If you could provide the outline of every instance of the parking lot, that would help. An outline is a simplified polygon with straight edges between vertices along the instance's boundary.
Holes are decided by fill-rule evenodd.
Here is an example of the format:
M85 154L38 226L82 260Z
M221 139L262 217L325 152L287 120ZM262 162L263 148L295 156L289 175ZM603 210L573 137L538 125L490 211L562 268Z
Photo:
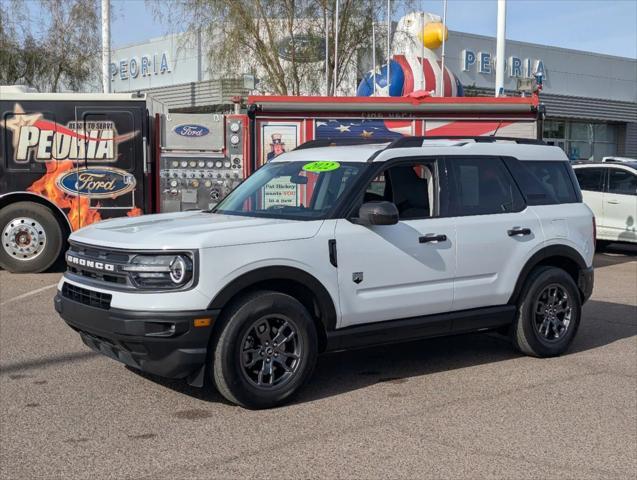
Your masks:
M114 361L91 352L54 312L52 300L60 273L19 276L0 271L0 478L260 478L443 478L635 478L637 466L637 249L612 247L596 256L596 283L593 297L585 306L582 326L568 355L552 359L535 359L516 354L505 339L495 334L468 335L322 356L312 380L291 405L267 411L248 411L225 403L215 391L194 389L179 381L169 381L142 375Z

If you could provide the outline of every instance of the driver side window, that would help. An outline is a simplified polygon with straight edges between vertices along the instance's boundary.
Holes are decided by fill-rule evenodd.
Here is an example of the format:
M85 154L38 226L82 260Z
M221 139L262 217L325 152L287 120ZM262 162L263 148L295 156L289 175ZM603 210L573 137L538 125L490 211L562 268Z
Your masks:
M415 162L396 165L385 170L370 182L364 194L364 202L387 201L394 203L399 211L399 220L405 220L426 218L435 216L434 209L436 198L435 163Z

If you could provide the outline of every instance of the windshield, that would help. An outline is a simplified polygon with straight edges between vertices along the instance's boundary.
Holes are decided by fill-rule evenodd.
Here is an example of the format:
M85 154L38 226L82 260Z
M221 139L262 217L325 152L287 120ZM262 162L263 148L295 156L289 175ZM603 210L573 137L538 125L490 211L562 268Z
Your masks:
M275 162L264 165L233 191L214 209L214 213L302 220L313 220L326 218L338 201L352 186L357 178L367 165L363 163L324 161L308 161L306 162Z

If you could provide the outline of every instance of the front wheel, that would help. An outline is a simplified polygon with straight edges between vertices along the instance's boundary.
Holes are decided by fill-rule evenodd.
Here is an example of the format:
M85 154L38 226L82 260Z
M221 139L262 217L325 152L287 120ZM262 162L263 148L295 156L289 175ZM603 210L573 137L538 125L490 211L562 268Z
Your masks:
M317 355L317 333L311 316L300 302L287 294L269 291L260 291L251 294L237 302L221 317L220 333L212 345L213 361L213 378L218 390L227 400L245 407L256 409L273 407L283 402L296 392L310 376L315 366Z
M59 257L63 243L62 229L50 209L43 205L31 202L17 202L4 207L0 212L0 235L1 239L0 252L0 266L11 272L20 273L34 273L41 272L49 268Z
M512 332L514 345L524 354L539 357L547 357L560 355L568 349L577 331L580 321L582 308L580 293L575 283L570 275L562 269L553 267L541 267L532 272L524 287L518 306L516 321Z

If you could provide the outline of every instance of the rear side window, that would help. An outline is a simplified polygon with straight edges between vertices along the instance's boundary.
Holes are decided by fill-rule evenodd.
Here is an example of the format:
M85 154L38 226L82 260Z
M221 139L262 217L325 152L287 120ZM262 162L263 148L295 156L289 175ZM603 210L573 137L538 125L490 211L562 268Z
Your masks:
M601 192L603 189L603 169L599 168L578 168L574 170L581 189L587 191Z
M622 169L612 168L609 172L608 189L609 193L637 196L637 175Z
M575 179L571 180L570 166L564 161L518 161L514 159L508 159L507 163L520 187L529 205L542 205L580 202L579 197L573 183Z
M456 157L447 159L447 170L449 174L450 186L450 207L449 212L451 216L458 216L496 214L520 211L524 208L524 201L518 189L505 166L499 158L486 158Z

